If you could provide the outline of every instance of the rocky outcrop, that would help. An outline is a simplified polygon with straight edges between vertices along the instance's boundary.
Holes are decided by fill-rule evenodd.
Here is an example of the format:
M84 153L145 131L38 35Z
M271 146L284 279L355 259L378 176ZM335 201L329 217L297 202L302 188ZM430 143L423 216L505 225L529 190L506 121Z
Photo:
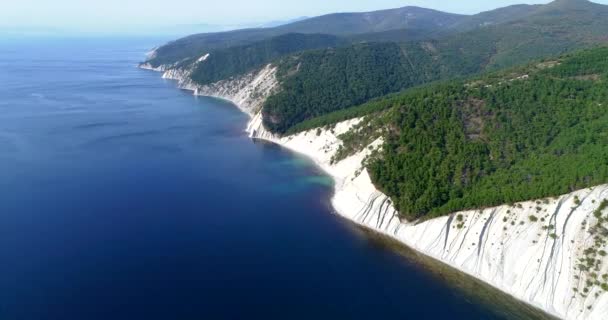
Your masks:
M413 223L400 219L389 198L375 188L369 175L362 163L371 151L368 147L362 151L336 163L331 160L341 144L339 135L348 131L362 120L354 119L337 124L331 129L317 129L285 137L276 136L264 128L260 108L266 98L279 87L276 78L276 70L270 65L241 77L199 87L190 80L188 70L170 69L165 71L164 77L178 80L182 88L192 90L196 94L229 99L252 117L246 129L252 138L271 141L309 157L336 181L332 203L337 213L363 226L395 239L414 249L475 277L515 297L561 318L571 320L594 319L608 319L608 262L605 257L608 243L608 230L602 226L608 205L608 184L578 191L558 197L477 210L464 211L420 223ZM382 139L372 142L371 149L381 147Z

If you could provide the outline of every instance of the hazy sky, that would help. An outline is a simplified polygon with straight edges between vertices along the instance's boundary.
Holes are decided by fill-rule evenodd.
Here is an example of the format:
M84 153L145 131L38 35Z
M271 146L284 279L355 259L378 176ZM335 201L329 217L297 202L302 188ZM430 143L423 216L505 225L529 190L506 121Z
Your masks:
M0 28L53 28L85 31L90 30L108 30L117 31L183 24L239 25L304 16L313 16L326 13L350 11L366 11L412 5L459 13L473 13L518 3L548 3L548 0L369 0L205 0L2 0L0 12ZM608 3L608 0L598 0L597 2Z

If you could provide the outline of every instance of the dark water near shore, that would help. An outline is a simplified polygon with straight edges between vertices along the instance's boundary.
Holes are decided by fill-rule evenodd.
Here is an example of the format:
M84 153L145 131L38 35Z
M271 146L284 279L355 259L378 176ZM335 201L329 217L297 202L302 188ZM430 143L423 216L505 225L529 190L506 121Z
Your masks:
M332 183L309 162L275 145L251 142L242 132L248 118L226 102L196 97L176 89L174 83L160 79L159 74L134 68L146 50L161 42L157 39L71 40L0 42L0 262L0 320L168 319L530 319L536 317L510 300L474 284L471 279L434 268L417 259L405 258L390 246L331 213L328 204Z

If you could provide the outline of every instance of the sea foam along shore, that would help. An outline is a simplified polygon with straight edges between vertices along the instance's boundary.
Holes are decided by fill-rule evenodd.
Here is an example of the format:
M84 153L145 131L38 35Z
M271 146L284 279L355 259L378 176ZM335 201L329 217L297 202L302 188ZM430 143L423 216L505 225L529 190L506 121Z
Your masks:
M586 272L580 268L581 260L587 258L585 251L598 245L595 237L591 235L598 222L593 213L608 196L608 185L576 191L559 197L477 210L464 211L416 224L400 219L389 198L377 190L362 162L370 152L368 148L337 163L330 161L341 143L339 135L349 130L362 119L354 119L342 122L331 129L312 130L287 137L279 137L265 130L259 110L265 98L277 88L276 69L269 65L260 70L232 79L201 87L189 81L189 71L166 68L163 78L178 80L183 89L192 90L195 94L215 97L229 100L252 117L247 127L250 137L270 141L307 156L335 180L335 188L332 203L337 213L363 226L395 239L416 250L483 281L519 299L560 318L571 320L593 319L592 320L608 319L608 296L598 283L598 275L608 275L608 265L605 258L599 258L593 272ZM372 147L381 147L382 140L372 142ZM606 250L606 241L601 241L602 249Z

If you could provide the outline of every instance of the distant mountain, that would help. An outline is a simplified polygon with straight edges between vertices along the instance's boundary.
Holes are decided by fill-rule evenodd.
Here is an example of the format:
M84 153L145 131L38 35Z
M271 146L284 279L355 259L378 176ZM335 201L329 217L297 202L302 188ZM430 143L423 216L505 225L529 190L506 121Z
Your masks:
M257 28L271 28L280 26L305 20L310 18L308 17L302 16L304 17L300 17L287 20L279 20L266 22L255 26Z
M501 24L521 19L542 6L538 5L515 5L510 7L501 8L469 16L463 16L451 23L445 24L438 26L413 26L406 28L351 35L345 36L353 41L384 42L404 42L409 41L438 39L450 35Z
M331 14L313 18L291 24L284 26L283 31L305 33L325 33L339 35L347 35L379 32L398 29L418 29L435 30L445 28L453 25L465 18L466 16L442 12L434 10L416 7L405 7L401 8L362 13L343 13Z
M486 68L498 68L507 67L534 59L563 53L571 50L590 46L608 41L608 6L594 3L584 0L558 0L546 5L517 8L509 7L508 11L515 11L520 13L502 23L473 29L467 32L452 34L435 42L438 47L455 53L459 51L470 51L472 47L481 55L485 56L485 61L479 61L487 64ZM495 16L505 9L500 9L491 14Z
M158 49L155 58L148 61L152 66L175 63L187 58L191 58L215 50L235 46L240 46L284 34L295 33L313 34L318 33L344 36L380 32L401 29L423 30L428 33L453 26L467 16L441 12L434 10L415 7L406 7L402 8L362 13L340 13L311 18L271 28L257 28L215 33L206 33L189 36L172 42Z
M514 5L468 16L453 14L416 7L408 7L362 13L339 13L304 19L285 24L280 22L270 23L269 27L245 29L225 32L206 33L198 34L179 39L159 48L154 58L148 61L152 66L169 65L219 49L245 45L289 33L313 34L317 33L341 36L353 42L377 42L384 41L401 42L422 40L443 39L468 43L474 38L485 39L496 42L496 61L492 64L498 67L509 65L511 60L520 61L519 55L537 57L550 53L559 53L578 46L583 42L600 42L608 30L606 6L583 0L558 0L546 5ZM500 54L509 55L514 51L514 56L504 57ZM531 54L535 50L539 54Z
M453 26L453 31L469 31L478 28L496 25L520 19L539 9L543 5L527 5L523 4L521 5L515 5L479 13L480 14L473 15L461 20Z
M336 36L320 34L286 34L245 45L216 50L210 55L206 56L204 63L198 63L199 57L184 61L183 64L187 65L192 70L191 79L200 84L207 84L230 78L230 77L242 74L255 68L261 66L281 57L297 52L315 49L320 49L350 44L349 42Z

